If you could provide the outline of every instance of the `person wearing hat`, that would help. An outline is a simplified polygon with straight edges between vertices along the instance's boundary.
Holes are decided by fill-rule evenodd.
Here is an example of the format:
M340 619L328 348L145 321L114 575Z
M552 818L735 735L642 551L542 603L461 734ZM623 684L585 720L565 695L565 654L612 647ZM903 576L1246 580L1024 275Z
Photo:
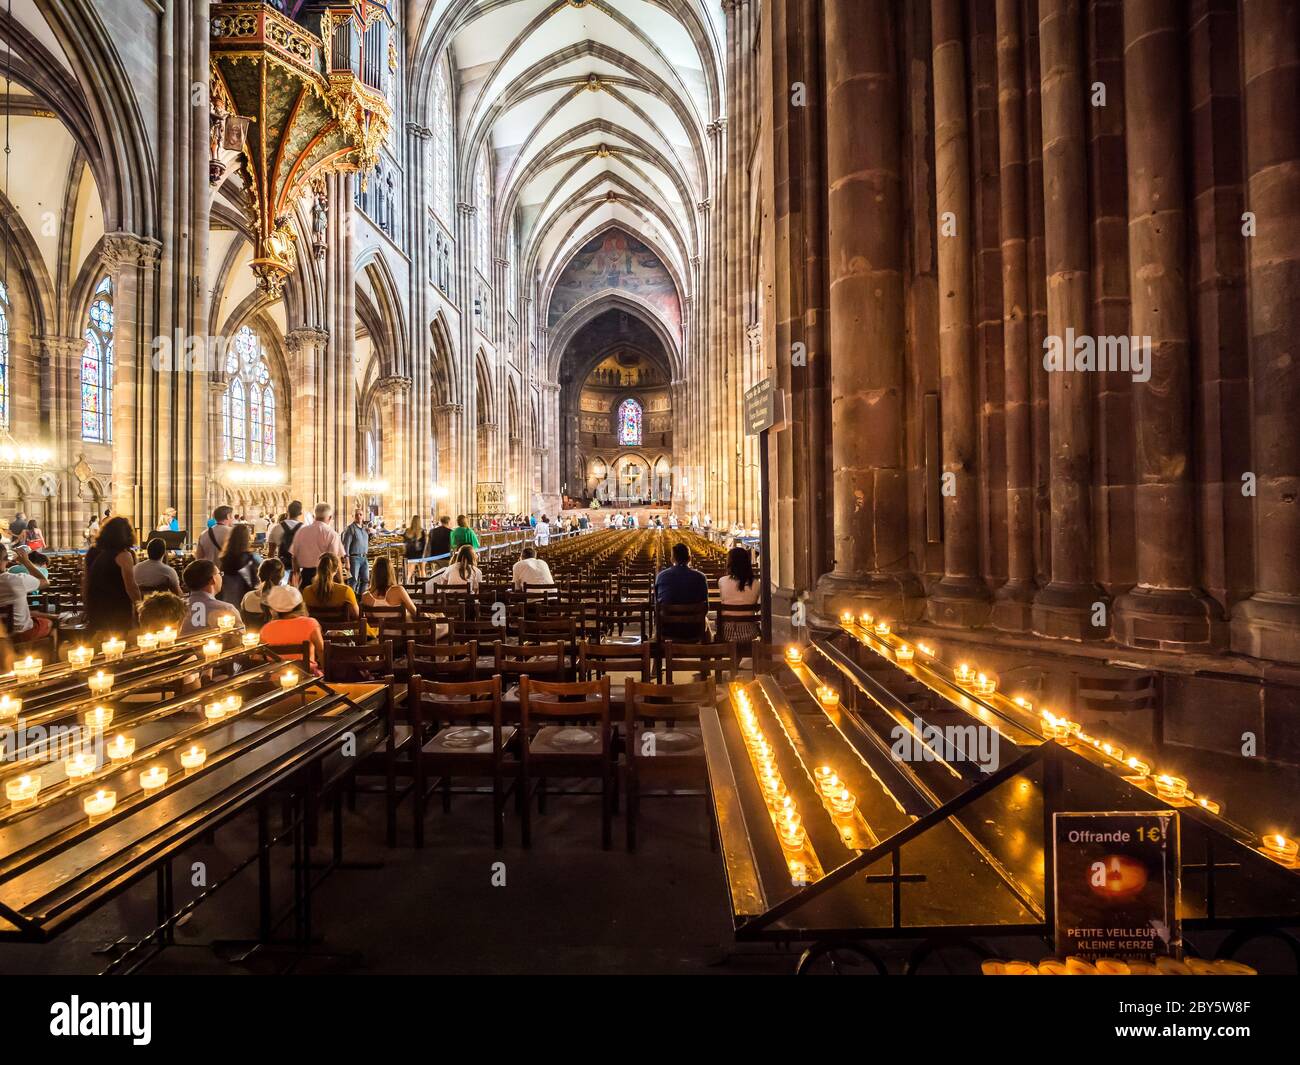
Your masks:
M308 659L304 664L314 672L320 673L316 664L323 657L324 647L323 634L318 620L307 616L302 594L296 586L282 585L272 588L262 601L272 617L260 629L262 645L282 650L283 657L301 660L303 644L310 644Z

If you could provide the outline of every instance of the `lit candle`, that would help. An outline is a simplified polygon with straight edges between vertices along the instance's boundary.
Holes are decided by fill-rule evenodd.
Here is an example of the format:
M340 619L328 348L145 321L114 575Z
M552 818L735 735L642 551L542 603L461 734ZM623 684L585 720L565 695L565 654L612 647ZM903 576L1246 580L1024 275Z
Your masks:
M116 637L112 637L101 644L101 650L107 660L111 661L116 660L121 658L125 650L126 643L123 639Z
M86 752L79 752L68 757L64 762L64 769L66 777L70 780L78 780L92 774L96 768L96 760L93 754Z
M821 765L814 768L814 779L818 787L822 788L823 781L836 776L834 771L829 765Z
M1159 774L1155 779L1157 794L1162 798L1170 800L1179 800L1185 796L1187 789L1187 781L1183 778L1167 774Z
M16 719L21 710L23 699L5 694L0 697L0 721L4 721Z
M281 688L287 691L295 687L299 681L299 675L296 670L290 669L283 672L279 677Z
M207 756L206 748L193 744L191 747L181 752L179 758L182 767L188 770L197 769L205 763Z
M137 638L137 645L140 650L152 650L156 648L158 643L158 637L157 633L150 632L148 633L141 633Z
M92 694L102 696L110 692L114 684L115 678L113 674L104 672L102 669L87 678L87 685Z
M806 864L800 861L791 860L788 864L792 886L799 887L807 886L808 881L808 874Z
M1062 744L1068 744L1072 734L1070 726L1071 723L1062 719L1055 719L1052 724L1051 729L1051 738Z
M235 615L230 613L223 613L217 616L217 627L221 632L232 630L235 626L237 619Z
M88 665L93 658L94 652L92 648L80 645L69 650L68 655L68 661L70 665L76 668L82 668Z
M218 720L225 716L227 712L227 703L223 700L219 700L206 704L204 713L206 718L212 720Z
M32 657L29 653L25 658L14 663L13 671L16 677L21 680L27 680L36 679L40 674L44 660Z
M831 772L828 776L818 781L818 786L823 795L828 797L833 794L835 790L841 786L841 782L835 772Z
M206 659L213 659L219 656L223 650L223 645L219 640L213 639L208 639L202 646L202 651Z
M86 727L94 731L102 731L111 723L114 717L114 710L109 707L98 705L85 714L84 722Z
M41 777L37 774L23 774L5 782L5 791L6 797L14 807L21 808L33 805L42 785Z
M882 636L889 635L891 630L889 622L883 619L876 623L874 628L877 635Z
M963 684L968 683L973 679L974 673L971 667L966 663L960 663L955 672L956 679Z
M139 781L143 790L147 792L160 788L166 784L168 777L168 769L164 766L154 764L140 773Z
M778 833L782 843L787 847L796 848L802 846L806 838L806 834L798 814L791 811L785 811L777 820Z
M785 656L787 661L791 664L799 664L802 660L802 651L797 647L792 645L786 648Z
M843 610L840 616L841 623L845 626L851 626L853 622L853 614L851 610Z
M862 627L866 628L871 626L874 617L868 612L863 611L859 616L859 621Z
M1297 841L1279 834L1271 834L1263 838L1263 846L1267 853L1288 863L1295 862L1300 845Z
M129 759L134 753L136 746L135 739L118 733L106 746L106 750L111 760L116 761L124 761Z
M163 648L173 646L177 638L177 630L169 626L162 629L158 634L158 646Z
M934 649L925 643L918 643L917 648L920 652L928 657L934 658L935 653Z
M982 672L978 673L973 683L974 690L979 694L986 695L990 695L994 693L996 689L996 681Z
M831 807L835 814L841 816L846 816L852 813L856 805L856 798L846 786L828 796Z
M256 632L245 632L241 638L242 645L247 649L251 649L259 645L260 639L260 633Z
M1137 778L1144 779L1150 774L1150 765L1135 756L1130 756L1124 763L1133 773Z
M1124 753L1123 749L1108 742L1102 742L1099 749L1108 756L1118 761L1123 761Z
M838 705L840 701L840 696L838 692L827 686L823 685L818 687L816 695L819 701L825 708L832 708Z
M116 791L101 789L83 799L83 807L87 815L92 818L103 817L112 811L116 804Z
M1030 711L1034 708L1032 702L1022 696L1017 696L1013 698L1014 704L1021 709L1026 711Z
M1208 812L1215 814L1221 813L1221 804L1206 797L1202 796L1197 799L1197 803Z
M895 648L895 657L897 661L904 662L909 662L913 660L914 656L914 649L909 645L904 643Z

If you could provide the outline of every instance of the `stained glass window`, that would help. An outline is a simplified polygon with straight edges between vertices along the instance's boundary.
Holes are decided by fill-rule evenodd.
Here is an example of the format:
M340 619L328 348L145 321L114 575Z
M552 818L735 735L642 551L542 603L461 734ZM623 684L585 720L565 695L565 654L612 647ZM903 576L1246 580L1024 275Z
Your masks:
M475 191L477 255L479 270L487 280L491 278L490 261L490 246L492 215L491 193L486 148L480 154L475 173Z
M110 443L112 436L112 393L114 370L114 344L113 340L114 318L112 283L110 278L104 277L96 288L88 313L88 323L83 336L84 343L80 371L81 401L81 434L84 441Z
M640 445L642 441L642 407L636 400L628 398L621 403L618 412L618 437L620 445Z
M9 405L9 307L7 287L0 282L0 428L8 429L10 416Z
M434 209L449 226L454 218L452 167L453 149L452 96L447 64L445 58L439 62L434 79Z
M264 349L256 333L245 325L236 334L226 356L223 369L227 380L227 387L222 399L222 451L224 460L274 466L276 459L277 404Z

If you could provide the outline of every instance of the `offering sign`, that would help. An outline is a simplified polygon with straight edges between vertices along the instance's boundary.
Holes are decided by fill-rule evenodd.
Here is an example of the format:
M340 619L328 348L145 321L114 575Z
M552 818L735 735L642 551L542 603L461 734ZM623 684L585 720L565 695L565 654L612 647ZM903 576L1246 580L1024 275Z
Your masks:
M1054 814L1054 867L1056 951L1064 956L1142 958L1181 953L1181 938L1178 914L1180 876L1178 818L1173 811L1150 812L1062 813Z

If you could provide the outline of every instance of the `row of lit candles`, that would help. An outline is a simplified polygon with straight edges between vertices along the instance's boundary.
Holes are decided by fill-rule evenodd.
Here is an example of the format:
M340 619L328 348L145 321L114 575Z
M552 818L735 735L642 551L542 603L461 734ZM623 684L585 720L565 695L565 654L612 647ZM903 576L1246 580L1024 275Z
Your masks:
M1158 796L1166 800L1192 802L1211 813L1220 815L1223 804L1203 796L1198 796L1188 788L1186 779L1171 773L1160 773L1152 777L1150 763L1136 756L1125 757L1122 748L1086 735L1078 723L1041 710L1041 727L1044 736L1068 745L1075 737L1123 764L1139 782L1151 779ZM963 662L956 667L953 675L958 683L980 695L993 695L998 687L995 679ZM1275 832L1261 837L1262 849L1271 856L1288 863L1295 863L1300 856L1300 842ZM872 615L865 612L857 617L860 626L886 636L890 631L887 623L873 623ZM912 648L905 643L894 649L895 657L906 662L912 659ZM787 648L787 658L793 665L802 660L802 654L797 647ZM1012 701L1023 709L1032 711L1032 702L1018 695ZM845 626L853 625L855 615L850 611L843 611L840 619ZM930 657L935 653L923 643L917 647Z
M806 833L794 799L789 793L775 761L774 751L767 741L747 692L741 686L733 689L744 741L757 769L759 782L782 844L788 849L797 850L806 843Z
M840 817L850 816L855 810L857 802L856 797L840 779L832 767L825 765L814 768L814 781L826 804L834 815Z

